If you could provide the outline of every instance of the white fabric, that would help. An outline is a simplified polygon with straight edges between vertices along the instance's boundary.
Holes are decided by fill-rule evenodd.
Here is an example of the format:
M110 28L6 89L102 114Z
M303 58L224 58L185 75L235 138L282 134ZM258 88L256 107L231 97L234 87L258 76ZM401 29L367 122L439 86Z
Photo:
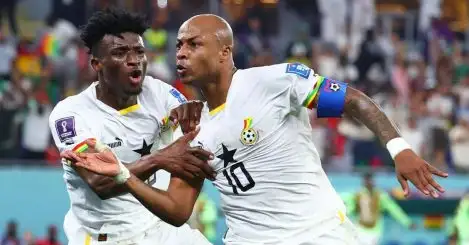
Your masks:
M338 211L345 212L344 204L331 185L321 165L320 157L313 143L313 133L309 119L308 110L301 105L312 90L318 78L310 68L298 67L305 77L288 72L287 64L272 65L236 71L228 93L224 109L211 116L206 110L201 122L201 130L194 142L202 145L218 157L209 163L217 172L216 179L213 183L221 195L221 206L225 214L229 231L224 240L226 244L280 244L299 234L308 231L307 239L303 236L305 243L293 242L288 244L307 244L333 228L320 225L324 222L336 216ZM253 144L243 144L244 119L252 117L252 131L259 139Z

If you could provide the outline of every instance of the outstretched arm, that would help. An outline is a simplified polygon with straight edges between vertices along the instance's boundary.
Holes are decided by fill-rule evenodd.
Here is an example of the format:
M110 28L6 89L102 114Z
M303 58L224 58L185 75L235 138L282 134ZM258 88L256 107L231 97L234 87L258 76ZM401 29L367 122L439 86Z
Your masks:
M344 113L356 119L362 123L376 135L379 139L382 144L385 145L391 140L400 137L399 131L394 123L389 119L378 105L370 98L363 93L351 87L347 87L346 96L345 95Z
M444 189L433 179L432 175L436 175L447 178L447 174L438 170L426 162L413 152L409 144L401 137L395 124L389 119L378 105L373 100L363 93L343 83L325 78L319 77L321 82L317 94L313 103L318 110L318 116L328 117L329 116L335 117L339 116L343 113L356 119L362 123L373 132L386 147L393 158L395 163L397 178L403 189L406 196L410 193L407 180L411 181L424 195L431 195L436 198L440 195L435 191L444 192Z

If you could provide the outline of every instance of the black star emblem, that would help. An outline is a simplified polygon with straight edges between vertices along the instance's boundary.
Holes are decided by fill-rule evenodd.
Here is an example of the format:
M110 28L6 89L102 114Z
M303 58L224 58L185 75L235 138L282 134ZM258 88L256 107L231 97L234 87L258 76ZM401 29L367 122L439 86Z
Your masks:
M225 167L230 163L235 163L236 161L234 159L234 155L236 151L236 149L230 150L228 150L226 146L223 143L222 146L223 153L217 156L217 158L222 159L224 162L224 167Z
M141 157L146 156L144 155L149 155L151 152L150 151L153 145L153 143L152 143L148 145L147 144L145 140L143 140L143 143L142 148L136 150L132 150L135 152L141 155Z

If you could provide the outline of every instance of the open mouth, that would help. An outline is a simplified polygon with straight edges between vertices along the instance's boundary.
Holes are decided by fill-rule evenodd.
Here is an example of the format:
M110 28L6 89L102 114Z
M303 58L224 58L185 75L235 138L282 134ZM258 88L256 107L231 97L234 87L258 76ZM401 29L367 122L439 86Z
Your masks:
M177 68L177 72L180 73L180 74L185 72L186 71L186 67L185 67L182 65L177 65L176 68Z
M142 79L142 74L144 73L140 70L132 70L134 71L130 72L129 76L131 81L133 82L131 83L140 83Z

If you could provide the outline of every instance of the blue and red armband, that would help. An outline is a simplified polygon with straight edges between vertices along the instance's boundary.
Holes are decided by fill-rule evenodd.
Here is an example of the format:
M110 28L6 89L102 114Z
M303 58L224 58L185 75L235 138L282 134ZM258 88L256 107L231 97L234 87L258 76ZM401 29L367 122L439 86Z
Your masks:
M332 80L328 78L324 78L324 80L319 89L319 95L317 105L317 118L328 118L341 117L343 112L347 87L347 84L343 82Z

